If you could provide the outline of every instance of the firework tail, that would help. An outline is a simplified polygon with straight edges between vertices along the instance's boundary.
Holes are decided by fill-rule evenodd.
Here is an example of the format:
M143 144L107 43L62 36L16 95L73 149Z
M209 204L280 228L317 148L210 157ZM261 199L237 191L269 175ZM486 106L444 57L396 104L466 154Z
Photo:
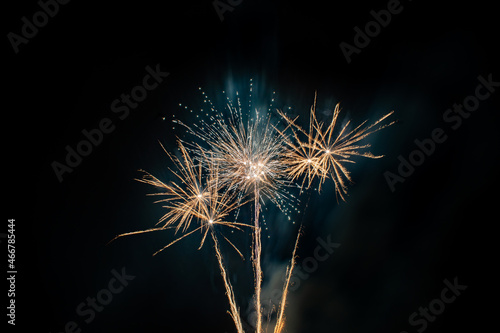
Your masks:
M226 295L227 295L230 306L230 310L229 312L235 324L238 333L244 333L242 325L238 307L237 308L234 292L227 274L225 267L223 263L222 256L219 245L218 241L213 231L212 230L211 235L213 240L214 240L216 255L221 273L224 283L226 291Z
M262 273L261 264L261 229L259 223L259 212L260 208L259 197L259 189L256 182L254 188L255 213L254 220L254 238L253 245L254 245L252 262L254 267L255 283L255 304L257 316L256 331L258 333L262 333L262 317L261 294Z
M283 288L282 298L280 303L279 310L278 318L275 327L274 333L281 333L284 327L285 323L284 310L286 306L286 303L291 276L296 263L296 252L298 245L299 239L301 235L302 231L302 226L301 226L298 233L295 244L290 264L287 268L286 275L286 281Z

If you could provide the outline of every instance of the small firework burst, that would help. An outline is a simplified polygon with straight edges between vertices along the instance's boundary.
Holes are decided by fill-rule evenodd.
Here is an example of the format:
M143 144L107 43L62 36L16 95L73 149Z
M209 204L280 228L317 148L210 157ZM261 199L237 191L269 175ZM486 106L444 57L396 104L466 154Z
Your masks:
M289 118L283 112L279 112L293 130L293 140L287 139L286 143L290 149L286 155L287 170L294 181L303 175L301 187L303 189L307 180L307 189L311 186L314 179L319 178L318 192L322 191L321 187L327 178L331 178L335 185L336 194L344 200L347 193L347 182L353 182L345 163L355 163L352 156L360 156L373 159L379 158L384 155L376 156L365 150L371 146L369 143L359 144L363 139L380 130L395 123L393 122L375 127L392 114L393 111L385 115L369 126L363 127L367 123L367 119L352 130L348 130L350 124L350 120L341 128L338 134L334 135L335 128L340 112L339 103L335 106L331 122L327 126L316 118L316 94L310 112L308 131L296 124L296 119ZM300 136L306 137L305 141Z
M234 321L239 333L243 332L241 320L235 298L233 289L227 275L215 230L215 226L220 225L235 229L243 230L239 227L251 227L228 219L232 211L245 203L235 199L234 193L222 188L219 181L220 170L217 164L195 164L184 146L179 140L178 144L182 157L180 158L169 153L162 147L175 165L176 169L170 169L179 180L166 184L151 174L143 171L144 175L139 181L159 188L162 192L152 194L166 197L154 203L165 203L163 207L167 209L167 213L161 218L157 224L163 224L159 227L121 234L113 239L125 236L175 228L175 233L181 230L184 234L154 253L153 256L157 254L180 240L200 230L203 235L198 250L202 247L209 231L214 242L216 255L230 305L230 314ZM224 239L243 257L242 253L228 238L221 234ZM193 220L199 221L199 226L186 233Z
M185 234L171 242L163 248L154 253L155 255L171 245L199 230L204 233L199 248L203 246L208 232L216 225L220 225L239 230L243 227L248 227L249 225L227 220L231 212L245 203L234 199L234 193L222 188L219 179L219 167L215 164L208 163L207 177L201 163L196 165L184 146L179 140L178 144L182 157L180 158L165 151L175 165L176 169L170 169L179 181L173 181L167 184L145 171L141 170L144 174L142 178L137 180L160 189L162 192L150 194L156 196L166 196L154 203L164 203L163 207L167 209L167 213L161 217L157 224L162 224L160 227L127 233L119 235L115 238L129 235L174 228L176 233L181 230ZM200 225L187 233L193 219L198 221ZM226 238L225 238L237 251L241 255L240 251Z

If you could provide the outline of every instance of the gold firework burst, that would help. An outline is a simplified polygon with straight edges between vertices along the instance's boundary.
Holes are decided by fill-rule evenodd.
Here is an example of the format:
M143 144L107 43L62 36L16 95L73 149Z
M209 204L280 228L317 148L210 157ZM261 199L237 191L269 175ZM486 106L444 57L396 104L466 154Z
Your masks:
M211 163L219 165L220 170L219 179L221 185L237 193L240 197L252 194L257 186L261 198L269 199L280 207L287 198L287 192L283 191L290 183L287 178L286 167L282 162L282 157L285 153L284 139L271 124L271 116L267 114L263 116L256 109L254 115L245 122L241 113L235 108L228 105L229 115L228 119L218 115L212 124L205 124L201 127L195 125L193 128L179 121L175 121L187 128L189 132L207 143L208 148L196 149L209 159Z
M352 130L348 130L350 124L350 120L342 127L338 134L334 135L335 128L340 112L339 103L335 107L331 121L327 126L316 118L316 93L311 107L309 121L309 130L307 131L295 123L297 118L291 119L280 111L281 115L292 129L294 141L289 138L285 141L290 150L286 154L285 162L288 166L287 170L293 181L302 176L304 176L301 187L303 190L307 178L307 189L311 186L314 179L319 178L318 191L321 191L321 187L327 178L331 178L335 184L336 194L346 201L344 196L347 192L347 182L353 182L345 163L355 163L352 156L360 156L375 159L384 155L377 156L365 150L371 146L369 143L359 144L361 140L378 131L395 123L395 121L388 124L377 126L395 111L391 111L369 126L363 127L367 123L367 119ZM305 136L307 140L302 140L299 136Z
M154 203L164 203L163 207L167 209L167 213L160 218L157 224L162 226L149 229L131 232L118 235L113 240L120 237L148 232L175 228L175 234L179 231L186 232L194 219L198 221L200 225L176 239L153 254L155 255L185 237L199 230L204 233L199 248L203 246L208 232L216 225L222 225L230 228L242 230L238 227L249 226L245 224L227 220L232 211L245 203L234 199L234 194L227 190L223 190L219 181L220 168L215 164L207 163L208 177L204 177L204 166L200 163L196 164L183 144L179 140L178 145L182 158L178 157L169 153L162 147L165 152L176 166L176 170L169 168L178 180L167 184L145 171L141 170L144 174L142 178L136 180L160 188L161 192L148 195L165 196ZM241 255L240 251L226 238L226 239L237 251Z
M261 240L261 228L259 218L261 207L261 201L265 198L273 202L282 210L286 210L284 204L289 199L286 187L290 184L285 166L282 161L286 148L283 137L271 123L271 116L267 113L263 115L257 110L245 122L240 108L232 107L230 102L227 106L229 113L228 120L219 113L213 118L214 122L210 124L204 123L200 126L195 125L193 129L179 121L176 122L186 127L190 133L207 143L209 149L199 150L205 156L209 156L210 163L216 164L220 166L219 180L222 185L237 195L239 199L249 196L253 196L254 206L252 266L254 270L255 282L255 304L257 316L256 333L262 333L261 285L262 281L261 254L262 249Z
M179 140L178 145L182 158L170 154L162 147L177 168L176 170L170 169L176 177L178 182L165 183L149 173L145 172L143 178L136 180L160 188L163 192L151 194L166 197L155 202L164 204L168 211L158 222L162 226L153 228L121 234L115 237L112 241L120 237L174 228L176 235L179 230L186 232L194 219L201 225L184 234L157 251L153 255L157 254L182 239L200 230L203 234L199 249L203 246L209 231L214 242L216 255L230 305L230 314L234 321L239 333L243 333L241 320L233 290L224 265L218 239L215 232L214 227L220 225L240 230L240 227L252 227L245 224L227 220L232 211L245 203L235 199L235 195L230 191L222 189L219 180L220 169L217 164L195 164L184 145ZM226 237L221 235L239 254L243 258L242 254L234 244ZM208 176L204 177L205 166Z
M242 197L253 193L254 205L254 228L252 261L255 278L255 303L257 315L256 333L262 332L261 286L262 281L261 254L262 249L261 240L261 229L259 218L261 197L268 198L281 208L285 193L283 189L287 185L286 170L281 160L285 149L282 136L278 134L270 124L270 116L262 117L256 109L254 118L249 119L245 124L240 113L234 108L228 106L232 116L227 123L219 118L214 126L208 126L206 131L198 135L206 141L210 148L211 163L215 163L221 166L220 178L223 184Z

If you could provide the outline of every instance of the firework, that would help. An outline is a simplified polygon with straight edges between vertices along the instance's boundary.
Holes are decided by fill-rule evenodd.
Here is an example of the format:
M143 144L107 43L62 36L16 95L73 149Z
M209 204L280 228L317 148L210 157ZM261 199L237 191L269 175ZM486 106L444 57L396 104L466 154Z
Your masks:
M341 128L338 134L334 135L335 128L340 112L339 103L334 108L332 119L328 126L318 120L316 116L316 94L310 112L308 132L295 123L296 119L289 118L283 112L279 112L292 129L294 141L287 138L286 143L290 149L286 155L287 170L294 181L300 176L304 176L301 187L303 189L307 178L307 188L309 188L315 178L319 178L318 192L322 191L321 186L327 178L331 178L335 185L336 194L345 200L344 196L347 192L347 182L353 182L349 171L344 163L355 163L352 156L360 156L373 159L379 158L384 155L376 156L364 150L372 146L368 144L358 144L361 140L378 131L395 123L395 121L384 125L376 126L393 114L393 110L369 126L363 127L367 123L367 119L352 130L348 130L350 124L350 120ZM307 140L302 140L299 136L305 136Z
M304 129L283 112L278 110L279 119L275 121L268 112L252 111L250 99L248 114L243 114L239 97L237 107L228 99L227 114L217 111L205 95L205 102L210 104L212 115L209 122L205 121L189 126L178 120L173 122L184 126L196 141L178 141L180 157L170 154L161 146L176 167L170 169L176 180L167 184L147 172L138 181L154 186L161 191L150 195L160 196L156 203L162 203L167 210L154 228L121 234L116 237L173 229L183 234L153 254L155 255L182 239L198 231L202 234L199 249L203 246L209 232L214 243L215 253L230 305L229 312L239 333L243 333L242 324L234 292L225 267L218 238L219 234L243 257L238 248L214 228L218 225L239 230L246 226L252 229L252 250L251 261L254 274L255 305L257 317L256 332L263 333L261 294L263 275L261 266L262 246L262 230L260 222L261 207L268 199L287 214L287 205L296 198L286 189L295 184L302 190L310 188L315 180L319 179L318 193L325 181L330 178L334 181L336 194L344 201L348 182L353 182L345 163L354 163L353 157L380 158L365 150L371 145L359 143L371 134L394 123L378 125L394 112L389 113L367 127L365 121L350 131L350 120L336 133L336 125L340 111L339 104L335 107L331 121L327 125L316 118L316 93L309 114L309 127ZM297 235L290 264L287 268L282 298L278 311L274 333L281 333L285 326L285 310L291 277L296 263L296 254L302 226ZM248 202L253 202L253 223L249 224L236 222L239 209ZM250 82L250 97L253 89ZM230 221L230 216L234 213L235 217ZM193 222L200 224L192 227Z
M116 236L112 241L120 237L175 228L175 234L179 231L186 232L194 219L198 221L200 225L171 242L153 254L155 255L182 239L198 231L203 233L199 249L203 246L209 231L214 242L216 255L230 305L230 313L239 333L243 332L241 321L233 290L224 265L218 241L214 227L220 225L240 230L240 227L251 227L248 225L228 220L230 213L244 203L235 199L232 192L222 189L219 182L220 168L215 164L209 164L207 169L208 177L204 177L204 167L200 164L196 165L184 146L179 140L179 148L182 159L170 154L161 146L176 166L176 170L170 169L179 181L167 184L145 171L142 179L136 180L159 188L162 192L152 194L166 197L155 202L166 204L162 207L167 208L167 213L161 218L157 224L163 224L159 227L126 233ZM243 257L241 253L235 245L224 236L222 237Z
M238 114L236 109L229 106L232 116L228 123L218 119L214 126L207 127L207 131L200 134L208 144L210 148L212 162L221 165L222 172L220 176L222 183L230 189L243 196L247 194L253 194L254 208L254 227L252 260L255 279L255 300L257 316L257 322L256 329L257 333L262 332L261 287L262 282L261 253L262 249L261 240L261 228L259 218L260 208L262 197L267 198L279 206L284 196L282 189L287 185L285 169L281 159L284 153L284 148L282 136L278 135L270 124L270 116L262 117L257 110L254 116L245 123L240 113Z
M245 121L240 110L228 104L229 115L227 119L218 114L213 123L200 126L195 125L191 127L179 121L175 121L186 127L190 133L207 143L208 148L195 149L209 158L210 162L219 165L220 169L219 180L221 185L237 193L241 197L255 192L255 187L259 188L259 194L262 199L268 199L280 207L288 199L288 193L285 189L290 183L287 178L286 166L283 164L282 157L285 153L284 137L271 124L271 114L263 115L258 110Z
M254 209L254 224L252 261L255 279L255 303L257 315L257 322L256 329L257 333L262 332L261 288L262 280L261 257L261 229L259 218L261 207L261 202L264 198L268 199L284 210L283 203L287 201L288 195L286 188L290 183L282 159L285 154L284 138L271 123L271 118L269 114L263 116L257 109L245 122L241 110L228 104L229 116L227 120L219 114L212 124L205 124L192 128L178 121L176 121L186 127L190 133L207 143L208 149L200 150L204 156L209 156L209 162L220 166L220 172L218 176L221 184L241 198L253 195Z

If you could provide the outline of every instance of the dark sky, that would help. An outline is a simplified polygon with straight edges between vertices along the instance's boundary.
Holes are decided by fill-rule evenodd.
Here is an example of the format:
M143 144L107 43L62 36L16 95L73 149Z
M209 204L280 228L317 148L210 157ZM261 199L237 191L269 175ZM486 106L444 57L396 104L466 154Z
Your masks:
M195 120L179 103L198 111L203 105L198 87L217 100L224 89L244 89L252 77L260 103L268 103L275 90L275 107L291 109L304 122L317 90L319 112L325 121L335 103L342 103L342 121L372 122L392 110L397 123L369 138L372 152L385 158L373 160L357 158L346 202L337 202L331 182L320 193L309 191L300 200L294 226L268 203L264 214L269 230L264 231L265 297L280 285L282 271L290 256L299 222L305 225L298 252L299 274L289 300L287 333L425 332L488 331L496 314L494 269L498 262L495 232L498 219L498 135L500 80L498 44L498 10L486 1L440 4L430 1L369 1L343 2L319 1L218 1L232 10L218 14L212 1L130 2L71 1L66 4L31 0L4 4L4 145L4 217L1 232L7 234L8 219L16 219L16 326L8 325L9 333L28 328L43 332L235 332L210 241L198 252L199 237L194 235L152 258L152 254L173 239L171 231L125 238L106 245L118 233L150 228L166 212L148 196L152 189L134 180L143 168L167 180L169 163L157 141L173 148L180 128L172 129L173 115L188 122ZM225 245L223 249L244 321L251 325L251 267ZM54 160L64 165L68 146L74 150L96 127L108 132L94 137L98 144L59 180L53 168ZM146 74L157 71L158 84L145 80L151 89L137 105L113 102L143 83ZM318 262L315 249L328 240L339 245L325 260ZM238 234L233 239L249 257L250 236ZM467 285L448 305L442 302L453 295L447 284ZM88 301L98 296L107 302L93 311ZM419 308L430 308L439 313L426 319ZM4 311L10 300L5 282L2 299ZM418 166L406 170L401 161L414 160ZM402 178L389 186L387 172ZM340 45L351 47L348 61ZM2 252L7 253L7 240L2 238ZM44 6L51 15L39 14ZM376 15L384 26L374 23Z

